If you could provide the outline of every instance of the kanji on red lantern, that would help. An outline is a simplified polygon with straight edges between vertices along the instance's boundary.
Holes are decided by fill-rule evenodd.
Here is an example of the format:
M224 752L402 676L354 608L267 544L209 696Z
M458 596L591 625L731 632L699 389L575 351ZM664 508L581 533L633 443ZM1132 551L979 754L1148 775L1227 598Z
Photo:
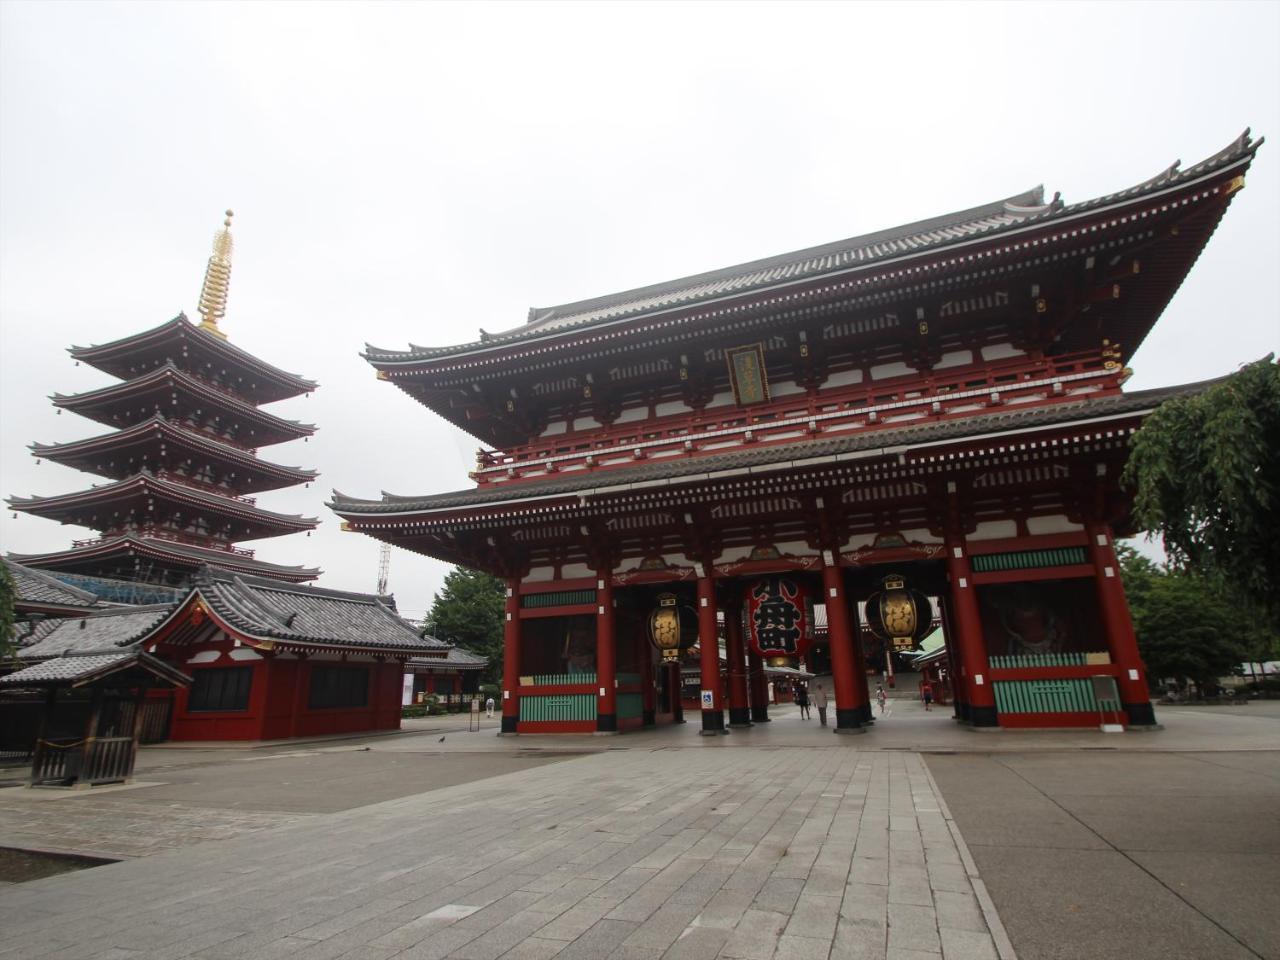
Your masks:
M752 649L764 658L796 657L804 653L812 641L813 631L812 601L802 581L783 575L774 575L760 578L752 583L746 595L747 628Z

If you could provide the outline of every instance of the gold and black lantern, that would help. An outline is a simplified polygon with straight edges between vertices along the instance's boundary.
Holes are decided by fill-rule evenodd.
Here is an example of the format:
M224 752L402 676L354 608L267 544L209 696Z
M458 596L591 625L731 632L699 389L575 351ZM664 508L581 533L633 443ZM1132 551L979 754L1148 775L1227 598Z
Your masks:
M649 637L653 645L661 652L663 663L679 662L682 651L689 648L696 641L697 631L696 616L688 606L680 604L677 596L672 593L662 593L657 596L657 604L650 614L648 620Z
M909 650L915 647L931 627L933 616L932 606L927 596L915 589L908 587L905 578L898 574L892 574L882 579L881 589L871 595L866 602L866 615L868 628L895 651Z

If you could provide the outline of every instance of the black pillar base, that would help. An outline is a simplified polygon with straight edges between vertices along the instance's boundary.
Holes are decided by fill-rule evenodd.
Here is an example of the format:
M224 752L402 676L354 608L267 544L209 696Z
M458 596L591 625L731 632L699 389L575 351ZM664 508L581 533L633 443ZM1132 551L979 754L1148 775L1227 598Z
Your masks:
M860 712L861 716L862 722L866 724L870 724L875 722L875 718L872 706L869 703L854 709Z
M767 705L760 705L750 707L750 714L752 722L757 723L770 722Z
M751 725L752 721L749 708L745 707L736 708L732 706L729 710L729 725L732 727L747 727Z
M1138 703L1123 703L1130 727L1147 726L1157 726L1152 703L1149 701Z
M722 710L701 710L702 725L701 735L710 736L724 734L728 732L725 727L725 718Z
M835 712L836 723L834 732L838 734L857 734L866 732L862 719L862 708L841 709L837 708Z
M968 711L969 717L969 722L975 727L998 727L997 711L994 706L971 706Z
M501 720L501 728L500 732L506 734L514 734L517 732L518 716L513 717L504 715Z
M616 714L597 714L596 727L597 732L607 732L616 733L618 729Z
M968 723L970 719L970 709L968 703L964 702L957 702L956 707L956 718L962 722Z
M656 723L655 710L644 710L642 713L642 725L648 727L655 726Z

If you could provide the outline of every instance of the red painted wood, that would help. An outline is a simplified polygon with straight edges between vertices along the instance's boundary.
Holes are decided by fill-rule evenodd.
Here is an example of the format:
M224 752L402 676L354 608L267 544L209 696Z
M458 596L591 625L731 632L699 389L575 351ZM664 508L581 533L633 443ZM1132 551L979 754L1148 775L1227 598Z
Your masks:
M520 696L546 695L587 695L598 696L598 688L596 684L585 683L579 684L527 685L517 687Z
M566 733L595 733L595 721L520 721L517 728L517 732L523 734Z
M994 709L995 704L985 643L972 573L963 539L948 537L946 544L946 561L949 580L948 597L954 623L966 701L972 709Z
M1124 592L1119 565L1113 546L1113 533L1108 523L1092 522L1087 525L1090 556L1095 569L1095 582L1100 614L1112 659L1118 669L1116 675L1122 701L1127 704L1149 703L1150 697L1146 681L1146 671L1138 649L1136 637Z
M1063 566L1027 568L1002 571L979 572L972 574L971 582L977 585L981 585L1049 580L1073 579L1093 577L1095 573L1094 567L1088 563Z
M597 590L596 627L597 662L597 681L604 694L598 697L597 714L617 715L617 699L616 678L617 648L615 632L615 613L613 603L613 586L606 570L600 582L604 586Z
M1037 668L994 668L990 670L991 679L1001 681L1026 680L1085 679L1095 676L1119 676L1121 669L1114 664L1100 664L1096 665L1045 667Z
M705 576L698 579L697 590L701 679L701 689L712 693L712 706L706 712L722 712L724 707L720 671L717 613L716 607L714 579Z
M514 578L507 580L507 597L504 610L504 662L502 686L502 713L504 726L509 727L519 715L520 640L519 605L519 581Z
M835 691L836 711L856 709L866 705L866 683L859 680L855 666L854 636L842 573L838 565L824 565L822 570L823 586L822 599L827 608L829 648Z
M597 612L597 606L593 604L582 604L537 608L519 608L518 615L520 619L530 619L566 616L595 616Z

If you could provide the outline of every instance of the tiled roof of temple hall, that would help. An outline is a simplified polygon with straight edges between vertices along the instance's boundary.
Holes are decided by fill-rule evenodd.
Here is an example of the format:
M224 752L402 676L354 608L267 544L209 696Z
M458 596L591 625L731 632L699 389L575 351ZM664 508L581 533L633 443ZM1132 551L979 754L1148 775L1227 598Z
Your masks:
M367 344L363 356L372 363L403 363L479 352L564 331L591 326L871 266L897 258L944 249L965 242L1013 232L1025 227L1063 220L1174 188L1249 160L1264 141L1251 139L1248 129L1237 140L1207 159L1183 170L1178 162L1149 179L1126 189L1075 204L1064 204L1057 196L1045 203L1042 187L977 207L869 234L613 294L545 308L532 308L526 325L468 343L441 347L410 345L407 351L388 350Z

